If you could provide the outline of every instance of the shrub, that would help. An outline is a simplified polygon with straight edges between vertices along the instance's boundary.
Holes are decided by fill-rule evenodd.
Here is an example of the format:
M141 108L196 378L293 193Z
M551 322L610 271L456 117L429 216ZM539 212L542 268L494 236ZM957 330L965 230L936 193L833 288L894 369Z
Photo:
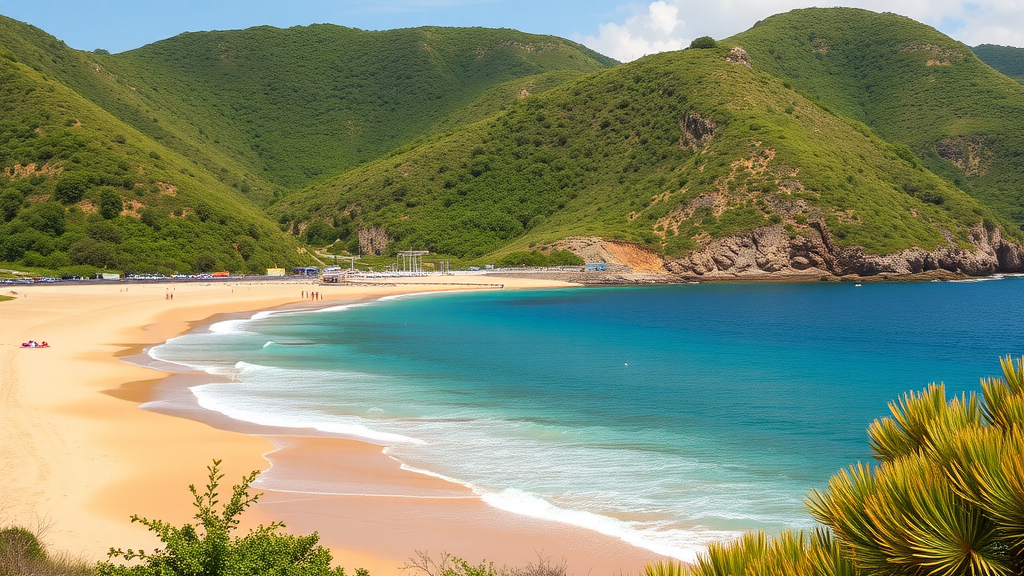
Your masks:
M53 202L48 202L36 206L27 211L22 217L29 226L34 229L48 234L54 236L59 236L64 233L66 228L65 217L65 209L60 204Z
M331 244L338 239L338 233L331 225L323 221L318 220L310 223L306 228L303 235L306 243L312 245L324 245Z
M17 527L10 527L0 530L0 556L6 557L11 556L17 556L23 559L33 561L41 560L45 558L45 553L41 544L35 534L25 528Z
M717 43L712 37L708 36L703 36L694 39L691 43L689 47L696 49L712 49L717 47Z
M257 247L255 240L248 236L241 236L236 243L236 248L242 258L247 261L255 254Z
M117 192L107 187L100 192L99 212L104 219L112 219L118 216L123 209L123 202L121 197Z
M211 218L212 214L212 209L210 205L204 202L199 202L195 205L194 209L196 216L201 220L199 221L205 222Z
M89 237L95 240L109 242L115 244L122 242L123 235L122 231L114 224L108 221L101 221L89 223L86 228L86 232Z
M195 269L200 272L212 272L217 266L217 262L215 257L207 252L197 257L195 263Z
M54 199L64 204L73 204L79 202L90 187L90 182L88 177L80 173L73 172L64 174L56 183L54 194Z
M0 530L0 575L7 576L23 575L60 576L86 576L94 574L89 565L82 561L70 558L64 555L51 555L47 553L37 533L21 527L7 527Z
M527 266L536 267L584 265L584 260L569 250L562 250L560 251L554 251L549 254L545 254L538 251L518 251L510 253L499 259L496 263L500 266L505 267Z
M146 576L169 575L194 576L247 575L315 576L324 575L344 576L345 572L341 567L331 567L332 557L329 551L318 544L318 535L296 536L277 532L285 526L277 521L267 526L260 525L244 536L233 536L241 513L258 500L260 494L250 495L249 489L259 472L254 471L233 487L230 499L219 507L220 460L216 460L208 468L208 480L205 491L201 492L193 485L188 486L194 499L196 525L186 524L179 528L163 521L132 516L130 520L144 525L159 538L164 547L150 552L110 548L108 559L120 558L137 564L129 565L100 562L96 568L101 576ZM367 570L357 569L356 576L369 576Z
M89 237L85 237L75 241L69 246L67 251L73 264L94 266L100 268L106 268L112 265L116 254L113 246L107 242L99 241Z
M0 193L0 217L4 222L9 221L16 217L24 202L24 195L19 191L12 189Z
M492 562L482 561L478 564L472 564L461 558L445 553L441 554L439 560L435 560L427 552L417 551L415 556L409 559L401 569L420 576L567 576L567 564L564 559L559 563L552 563L551 557L546 557L539 553L536 561L521 567L511 567L503 566L497 569Z

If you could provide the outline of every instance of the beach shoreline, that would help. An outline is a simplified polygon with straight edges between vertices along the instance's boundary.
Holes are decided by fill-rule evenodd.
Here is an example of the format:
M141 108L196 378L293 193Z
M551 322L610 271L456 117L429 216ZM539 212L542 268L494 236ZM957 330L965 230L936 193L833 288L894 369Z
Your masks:
M247 516L249 525L283 519L294 533L320 532L322 541L336 553L336 561L348 568L367 567L375 574L392 574L417 551L449 552L475 562L486 559L497 564L522 565L537 559L537 554L568 560L570 573L636 571L656 554L583 528L516 515L489 506L464 486L407 470L372 443L327 437L314 431L257 429L208 411L172 414L156 405L138 411L138 404L163 399L163 389L187 390L186 374L171 374L158 365L136 365L121 360L227 315L290 307L309 307L301 292L318 291L325 296L316 306L352 303L406 293L474 289L459 278L458 285L318 286L311 283L236 283L15 287L17 300L0 306L6 336L0 351L4 379L0 485L9 486L0 502L0 523L28 525L52 523L45 538L53 547L99 560L110 546L152 548L157 542L128 518L132 513L179 523L190 520L191 508L186 485L203 481L204 469L214 458L223 459L227 483L254 469L266 470L267 483L285 471L323 474L323 465L354 488L347 494L269 491ZM567 285L549 280L506 279L505 288L543 288ZM50 350L17 350L16 343L29 339L49 340ZM26 354L48 354L42 366Z

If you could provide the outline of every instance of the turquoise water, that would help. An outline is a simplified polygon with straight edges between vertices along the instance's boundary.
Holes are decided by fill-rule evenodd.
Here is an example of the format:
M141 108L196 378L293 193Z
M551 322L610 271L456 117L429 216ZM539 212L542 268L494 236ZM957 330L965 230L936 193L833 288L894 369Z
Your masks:
M230 376L234 381L193 387L201 405L238 419L270 425L308 427L378 442L407 466L467 483L494 505L511 511L583 525L686 560L706 542L752 529L777 530L812 526L802 501L810 488L822 488L838 468L870 457L864 428L900 393L944 380L949 391L977 390L980 377L997 374L999 355L1024 353L1024 278L971 282L900 284L730 284L631 288L595 288L422 295L312 312L262 313L249 320L223 322L155 348L152 356ZM325 478L280 488L318 492L344 492Z

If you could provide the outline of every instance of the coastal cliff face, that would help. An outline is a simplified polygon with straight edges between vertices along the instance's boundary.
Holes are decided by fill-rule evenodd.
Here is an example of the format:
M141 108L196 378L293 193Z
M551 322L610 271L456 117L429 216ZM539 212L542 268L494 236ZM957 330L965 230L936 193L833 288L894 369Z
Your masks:
M940 270L974 276L1005 272L1024 272L1024 249L1018 244L1004 240L998 227L990 231L979 225L970 231L971 248L961 248L948 236L948 245L930 251L914 248L887 255L870 255L860 247L838 246L825 224L817 223L812 225L806 234L791 237L781 224L757 228L752 231L715 240L684 258L666 261L665 267L670 273L683 276L725 277L775 275L784 276L818 276L822 274L872 276L883 274L907 275Z

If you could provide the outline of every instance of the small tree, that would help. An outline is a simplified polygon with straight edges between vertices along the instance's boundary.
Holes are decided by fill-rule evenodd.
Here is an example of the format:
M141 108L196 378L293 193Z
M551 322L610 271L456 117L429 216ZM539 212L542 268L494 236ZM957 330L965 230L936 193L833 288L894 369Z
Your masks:
M217 261L215 257L208 253L204 253L197 256L195 266L198 272L212 272L217 266Z
M9 189L0 193L0 219L6 222L15 218L20 211L24 202L24 195L19 191L13 189Z
M690 43L690 48L699 49L712 49L717 47L717 43L712 37L708 36L703 36L695 39Z
M101 191L100 196L100 203L99 212L104 219L112 219L119 215L123 208L123 202L120 195L111 188L106 188Z
M87 176L73 172L64 174L57 182L55 186L54 199L64 204L73 204L79 202L90 187L90 182Z
M199 492L195 485L188 486L194 499L196 525L186 524L180 528L163 521L147 519L134 515L131 520L142 524L157 535L164 547L149 553L139 550L110 549L108 559L121 558L127 562L138 561L133 565L115 564L111 562L98 562L97 571L102 576L209 576L230 575L345 576L345 570L340 567L331 568L332 557L329 551L318 544L318 535L300 536L278 533L284 523L275 522L268 526L261 525L242 537L232 535L239 522L238 516L259 499L259 494L250 495L249 490L259 471L254 471L243 478L240 484L234 486L230 499L219 508L220 460L215 460L208 468L208 483L204 492ZM365 569L356 569L356 576L370 576Z

